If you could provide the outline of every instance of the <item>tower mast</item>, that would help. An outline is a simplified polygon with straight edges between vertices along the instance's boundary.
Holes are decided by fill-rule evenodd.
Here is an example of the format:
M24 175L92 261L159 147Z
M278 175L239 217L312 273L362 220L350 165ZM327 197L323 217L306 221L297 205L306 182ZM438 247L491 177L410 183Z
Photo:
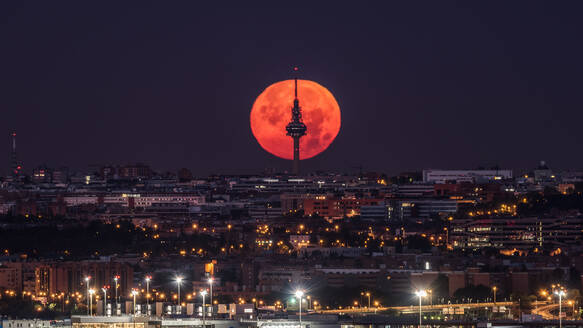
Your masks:
M301 109L299 105L298 94L298 88L297 73L294 79L295 86L294 93L294 98L292 110L292 115L290 123L286 127L287 135L292 137L293 141L293 172L295 175L299 175L300 147L300 138L305 135L307 130L306 126L302 121ZM294 71L297 72L298 68L294 66Z
M17 176L19 174L20 168L18 164L16 148L16 134L14 131L11 135L12 142L11 161L11 167L13 176Z

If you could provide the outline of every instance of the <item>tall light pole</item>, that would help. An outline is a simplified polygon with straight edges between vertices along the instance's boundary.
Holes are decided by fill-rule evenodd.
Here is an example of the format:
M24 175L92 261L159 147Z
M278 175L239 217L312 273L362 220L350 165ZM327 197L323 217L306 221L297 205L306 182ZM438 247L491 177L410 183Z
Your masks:
M559 328L562 328L562 296L566 295L564 294L566 293L562 290L555 290L555 292L554 293L559 296Z
M177 289L177 311L179 308L181 312L180 306L181 302L180 291L180 286L183 279L181 276L177 276L179 277L176 277Z
M90 294L89 282L91 278L91 276L86 276L84 279L86 284L87 296L87 313L89 316L90 312L90 308L89 310L90 304L90 297L89 292Z
M102 289L102 290L104 294L104 300L103 311L103 315L106 316L107 302L107 288L104 286Z
M149 301L149 295L150 297L149 290L149 286L151 279L151 275L150 277L149 275L145 277L146 285L146 297L147 303L146 314L148 315L150 314Z
M371 304L371 294L370 292L366 292L365 294L368 298L368 307L370 310Z
M208 280L209 286L210 286L209 303L212 309L213 303L213 284L214 280L213 277L210 277Z
M301 311L302 307L302 298L304 294L305 293L301 290L297 290L295 293L295 295L298 299L299 305L299 324L300 328L302 327L302 315Z
M133 314L135 318L136 315L136 297L138 293L139 292L135 289L133 289L131 293L133 297Z
M494 299L494 305L496 302L496 298L497 286L493 286L492 288L493 292L493 297L494 295L493 301Z
M421 327L422 323L422 298L427 296L427 292L424 290L417 290L416 293L419 299L419 327Z
M117 274L115 277L114 275L115 289L115 315L117 315L118 303L118 290L119 284L118 286L118 281L120 277Z
M95 290L94 289L90 289L89 292L89 315L92 316L92 299L93 295L95 292Z
M202 313L203 327L205 327L205 311L206 313L205 306L205 297L207 293L206 290L202 290L200 294L201 294L202 298Z

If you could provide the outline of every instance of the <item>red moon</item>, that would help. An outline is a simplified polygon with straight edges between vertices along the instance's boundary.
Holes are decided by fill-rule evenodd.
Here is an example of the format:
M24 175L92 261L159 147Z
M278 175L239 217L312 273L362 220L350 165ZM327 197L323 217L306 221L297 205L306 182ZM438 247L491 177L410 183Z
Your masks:
M293 141L291 137L286 135L286 125L290 122L294 96L294 80L285 80L273 84L266 88L257 98L251 110L250 119L251 130L261 147L275 156L286 159L293 159ZM307 159L315 156L327 149L339 132L341 123L341 117L339 105L330 91L318 83L307 80L298 80L298 94L299 104L302 110L302 118L307 128L307 134L300 139L300 159Z

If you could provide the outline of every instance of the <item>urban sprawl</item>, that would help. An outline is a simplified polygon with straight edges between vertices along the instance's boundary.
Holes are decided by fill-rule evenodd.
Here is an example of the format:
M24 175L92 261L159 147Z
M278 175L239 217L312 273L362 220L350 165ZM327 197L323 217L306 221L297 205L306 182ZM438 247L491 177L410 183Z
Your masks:
M466 170L444 170L430 169L393 176L372 172L349 174L321 173L302 176L270 173L251 176L217 175L196 177L187 169L161 174L142 164L98 167L82 174L63 168L37 167L26 175L17 164L0 182L0 316L3 328L30 328L60 326L81 328L216 327L353 327L376 324L410 325L479 322L549 322L561 324L580 321L583 256L583 172L554 170L542 162L529 170L486 169Z

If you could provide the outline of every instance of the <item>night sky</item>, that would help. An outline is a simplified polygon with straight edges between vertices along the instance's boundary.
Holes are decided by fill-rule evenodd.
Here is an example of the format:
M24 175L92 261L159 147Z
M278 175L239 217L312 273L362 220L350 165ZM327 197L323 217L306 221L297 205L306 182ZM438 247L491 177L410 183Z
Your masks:
M583 1L532 1L400 1L395 3L354 1L345 4L335 1L204 2L200 1L3 1L0 5L0 130L6 141L0 151L0 174L9 172L9 134L14 129L18 134L19 155L26 171L42 164L84 169L91 165L143 162L160 171L188 167L198 176L213 173L259 173L265 168L288 169L292 163L278 159L263 150L253 138L249 125L249 114L255 98L271 83L290 78L293 65L301 66L301 77L323 84L335 95L342 112L342 128L330 148L315 158L303 162L304 171L323 170L357 171L356 167L390 173L423 168L469 168L498 166L513 168L533 168L543 159L553 168L583 168L582 136L583 106Z

